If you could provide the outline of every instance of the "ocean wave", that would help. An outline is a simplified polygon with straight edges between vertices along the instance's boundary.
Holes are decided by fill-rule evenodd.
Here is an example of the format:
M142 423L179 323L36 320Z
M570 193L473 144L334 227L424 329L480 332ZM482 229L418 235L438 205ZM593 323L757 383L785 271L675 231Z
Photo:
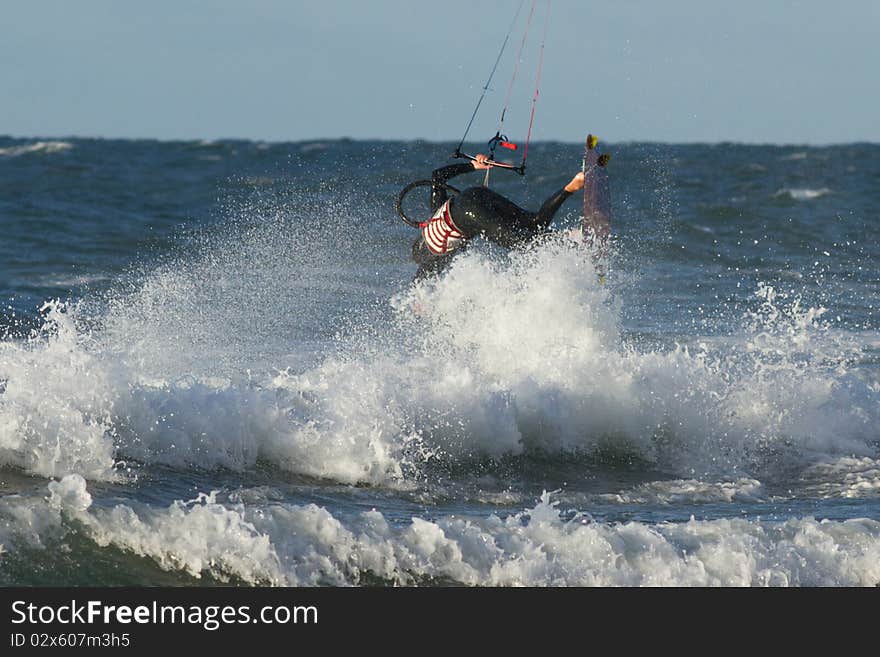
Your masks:
M55 273L47 275L33 277L32 279L35 284L46 287L71 288L92 285L96 283L101 283L110 280L108 276L101 274L90 274L68 275Z
M275 333L254 333L249 316L231 317L228 312L262 297L269 305L277 301L270 290L250 291L247 277L218 277L195 266L192 276L165 272L108 310L99 327L81 316L82 308L48 304L44 330L27 342L0 342L0 463L47 477L77 473L94 480L118 478L126 460L188 468L247 470L263 459L293 473L340 482L395 486L424 477L433 466L535 454L588 454L602 451L635 456L678 477L708 473L753 478L783 462L788 469L843 456L877 458L880 387L869 372L853 367L862 348L858 336L828 329L821 319L825 309L805 307L768 286L759 288L756 309L743 318L743 328L723 343L699 342L666 350L639 351L621 335L619 302L578 251L558 242L498 260L476 251L458 259L444 277L403 292L393 302L396 314L380 326L360 326L323 344L316 358L306 358L282 341L266 367L259 363Z
M756 479L741 478L733 481L707 482L693 479L649 482L628 490L613 494L605 494L598 496L599 500L622 504L693 504L747 502L755 502L765 500L764 485Z
M812 189L808 188L783 188L775 192L773 196L777 198L782 197L786 197L798 201L806 201L821 197L831 193L829 188Z
M325 151L332 145L328 142L309 142L307 143L303 143L299 145L299 152L303 154L307 154Z
M817 463L806 469L801 475L801 480L806 487L806 493L825 498L870 498L880 496L880 460L867 457L858 458L850 457L843 457L829 462Z
M53 153L65 151L73 148L73 144L63 141L39 141L32 143L0 148L0 156L5 156L12 157L32 153Z
M499 586L876 586L880 581L880 522L873 520L822 521L798 517L783 522L736 519L650 524L634 522L596 523L588 514L563 512L546 492L534 507L504 518L493 515L486 518L446 516L431 520L415 517L408 523L393 526L378 510L367 511L341 521L320 505L274 505L255 508L219 503L215 493L160 509L94 505L83 478L73 475L51 484L49 499L5 498L0 504L8 562L20 552L43 549L45 535L79 535L101 547L109 546L156 563L162 570L258 585L355 585L379 582L400 585L439 583Z

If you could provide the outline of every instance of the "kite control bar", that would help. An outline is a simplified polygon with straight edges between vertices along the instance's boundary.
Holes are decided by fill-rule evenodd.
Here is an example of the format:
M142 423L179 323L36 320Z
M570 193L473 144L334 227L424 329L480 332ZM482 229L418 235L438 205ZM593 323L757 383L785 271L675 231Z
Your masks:
M518 150L517 144L509 141L507 137L498 132L488 143L490 158L484 163L491 167L495 167L512 170L521 175L525 175L525 160L518 166L507 163L498 162L494 159L495 151L498 146L511 150ZM476 162L476 156L461 152L460 143L453 154L453 158L466 159Z
M525 175L525 165L523 164L518 166L507 163L498 162L493 159L489 159L485 163L494 168L502 168L511 170L521 175ZM472 155L456 150L453 154L453 158L466 159L472 161L476 161L476 157Z

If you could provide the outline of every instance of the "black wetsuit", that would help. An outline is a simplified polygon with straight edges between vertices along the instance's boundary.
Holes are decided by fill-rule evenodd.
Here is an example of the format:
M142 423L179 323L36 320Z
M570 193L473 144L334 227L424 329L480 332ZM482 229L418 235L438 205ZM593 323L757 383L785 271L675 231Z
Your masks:
M479 235L508 248L515 247L549 230L549 225L554 215L571 193L562 188L549 197L537 212L531 212L518 206L503 196L486 187L471 187L450 198L443 184L454 176L475 170L471 162L448 165L432 172L431 212L435 212L449 199L449 212L455 225L463 235L464 242ZM420 265L416 276L417 280L439 272L445 268L462 247L448 253L436 254L429 249L421 234L413 244L412 254L413 260Z

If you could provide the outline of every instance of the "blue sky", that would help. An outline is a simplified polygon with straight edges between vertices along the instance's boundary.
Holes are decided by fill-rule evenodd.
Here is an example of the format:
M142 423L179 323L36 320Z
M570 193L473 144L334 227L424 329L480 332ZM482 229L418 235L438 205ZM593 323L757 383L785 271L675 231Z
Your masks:
M184 139L233 137L272 140L302 140L337 137L400 139L457 140L461 135L520 0L247 0L149 0L31 0L0 5L4 34L0 42L0 133L18 136L85 136ZM880 83L880 2L876 0L745 0L718 2L711 0L552 0L533 139L577 142L590 130L613 142L625 140L800 143L880 141ZM546 2L539 1L505 128L512 139L524 138ZM494 133L521 34L516 30L472 134L479 141Z

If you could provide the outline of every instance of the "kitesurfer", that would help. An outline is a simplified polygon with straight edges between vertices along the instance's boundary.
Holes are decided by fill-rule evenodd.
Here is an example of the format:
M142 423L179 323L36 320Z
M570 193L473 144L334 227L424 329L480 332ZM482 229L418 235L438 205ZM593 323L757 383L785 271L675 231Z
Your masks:
M446 182L454 177L471 171L491 168L493 164L487 155L479 154L470 161L446 166L435 170L432 175L430 210L433 216L419 224L420 234L413 245L412 258L420 266L416 276L418 280L442 271L469 240L480 235L507 248L514 248L543 233L549 232L549 225L556 212L570 195L584 187L584 172L578 172L570 182L550 196L536 213L526 210L486 186L471 187L454 196L447 194Z

